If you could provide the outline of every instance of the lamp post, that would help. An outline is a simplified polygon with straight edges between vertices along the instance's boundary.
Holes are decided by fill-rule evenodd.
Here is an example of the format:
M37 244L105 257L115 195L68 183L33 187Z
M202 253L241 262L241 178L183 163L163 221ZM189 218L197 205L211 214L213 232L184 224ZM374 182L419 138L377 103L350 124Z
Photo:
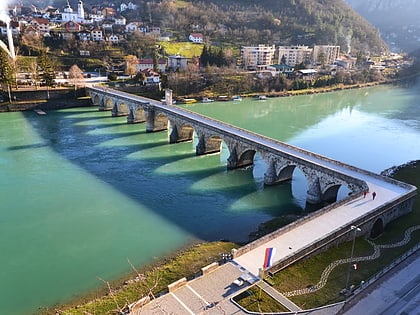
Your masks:
M354 231L353 236L351 252L350 259L348 267L346 282L345 288L347 293L349 291L348 284L349 286L350 272L353 259L354 247L355 243L356 235L358 231L361 231L361 229L357 227L352 225L350 229L350 231Z

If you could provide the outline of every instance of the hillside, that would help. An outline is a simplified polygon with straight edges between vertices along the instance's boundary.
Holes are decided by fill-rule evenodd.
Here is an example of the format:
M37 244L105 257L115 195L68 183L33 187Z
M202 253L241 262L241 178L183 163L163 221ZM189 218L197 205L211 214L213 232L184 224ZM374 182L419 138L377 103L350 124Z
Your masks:
M418 13L420 10L420 1L416 0L372 0L368 1L362 0L344 0L350 5L360 14L363 16L379 29L383 37L394 50L402 50L410 52L420 48L420 21Z
M263 44L287 45L291 44L308 45L321 44L340 45L343 52L351 51L355 54L360 51L377 53L387 49L387 45L380 37L378 32L363 18L354 11L342 0L210 0L206 1L200 0L153 1L131 0L139 6L138 12L123 12L129 20L140 20L160 26L162 30L172 34L176 40L186 40L190 32L197 31L203 33L212 45L222 45L233 46ZM96 0L85 0L86 6L98 5ZM101 5L115 6L112 1L104 0Z

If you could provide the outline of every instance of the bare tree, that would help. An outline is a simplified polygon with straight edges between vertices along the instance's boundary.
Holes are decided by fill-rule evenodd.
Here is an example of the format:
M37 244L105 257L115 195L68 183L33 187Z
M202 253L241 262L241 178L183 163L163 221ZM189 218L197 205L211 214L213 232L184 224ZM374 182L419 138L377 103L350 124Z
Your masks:
M80 84L83 88L85 86L85 82L83 72L76 64L72 66L71 67L69 71L69 76L70 82L74 85L74 89L77 90L77 89Z
M126 66L125 73L130 76L131 79L137 72L137 68L136 65L138 62L138 58L134 55L128 55L124 58L126 62Z

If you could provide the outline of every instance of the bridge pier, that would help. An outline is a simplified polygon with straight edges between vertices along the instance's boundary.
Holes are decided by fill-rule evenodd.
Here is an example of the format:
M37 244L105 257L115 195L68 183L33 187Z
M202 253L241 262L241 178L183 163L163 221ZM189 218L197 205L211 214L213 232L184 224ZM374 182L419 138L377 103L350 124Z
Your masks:
M309 180L308 182L307 199L306 197L307 202L313 204L317 204L321 203L322 199L322 194L319 179L319 177L316 177Z
M156 115L156 111L152 109L148 109L147 111L146 118L146 132L154 132L166 130L168 129L168 119L166 116L160 115Z
M274 185L282 183L288 181L292 180L293 172L296 166L287 164L285 161L281 161L283 164L279 172L277 170L276 166L276 162L274 159L270 159L269 163L268 164L268 168L264 175L264 184L267 185Z
M129 112L127 118L127 123L130 124L141 123L146 122L146 116L144 110L136 108L138 107L131 107L130 105L129 110Z
M235 147L231 150L230 151L230 155L227 160L227 169L229 170L236 169L237 167L238 162L238 158L236 150L236 147Z
M199 135L199 141L196 147L196 155L202 155L220 152L221 150L222 143L222 139L217 137L210 137L206 142L206 138L205 135Z

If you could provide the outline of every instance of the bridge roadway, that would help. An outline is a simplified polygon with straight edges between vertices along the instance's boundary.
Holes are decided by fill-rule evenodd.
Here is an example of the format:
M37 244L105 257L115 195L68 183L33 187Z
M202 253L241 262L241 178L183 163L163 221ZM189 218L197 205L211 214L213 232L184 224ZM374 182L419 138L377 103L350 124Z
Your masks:
M246 141L258 142L277 151L289 154L301 160L305 160L315 164L366 182L369 188L369 192L365 197L360 193L351 197L331 208L327 211L291 228L273 239L257 246L244 253L234 257L233 262L241 268L241 272L245 271L260 278L260 269L263 264L265 248L270 247L276 248L276 253L274 257L274 265L302 251L318 240L325 239L335 231L348 227L362 217L401 197L415 192L415 187L388 180L378 175L352 166L339 163L335 161L269 138L192 112L179 107L163 105L160 101L147 100L150 104L165 112L193 120L198 120L212 129L218 129L227 131ZM112 90L112 94L134 101L146 100L123 92ZM227 295L221 294L219 301L223 300ZM376 198L373 199L372 192L376 192ZM360 234L369 234L365 230ZM93 88L100 90L107 91L107 89Z

